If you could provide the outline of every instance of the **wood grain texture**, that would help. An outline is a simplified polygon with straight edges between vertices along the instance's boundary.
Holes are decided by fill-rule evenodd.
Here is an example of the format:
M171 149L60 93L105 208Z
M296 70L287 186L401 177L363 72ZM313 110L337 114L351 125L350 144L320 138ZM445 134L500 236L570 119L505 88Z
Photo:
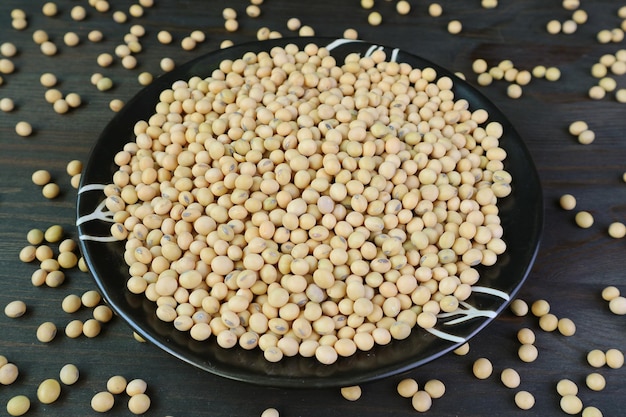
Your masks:
M245 17L246 1L160 0L141 17L120 25L112 21L113 10L127 10L132 1L111 1L112 10L99 14L85 1L58 0L59 15L49 18L40 13L43 1L2 0L0 7L0 43L11 41L18 47L14 74L1 74L0 96L13 98L17 109L0 115L0 308L15 299L25 300L30 310L19 320L0 315L0 353L19 366L21 375L15 384L0 388L0 408L14 395L25 394L33 400L30 416L94 415L89 405L92 394L105 389L107 379L116 374L147 380L153 404L147 416L258 416L267 407L277 407L283 416L415 416L409 400L397 396L395 386L404 377L416 378L422 386L431 377L443 380L448 390L442 399L435 400L428 415L440 417L501 415L512 416L548 416L561 414L555 385L563 377L576 381L584 404L598 406L606 416L621 416L626 406L626 369L593 369L584 358L591 348L626 350L625 318L611 314L599 294L606 285L616 285L625 293L625 241L608 238L607 227L613 221L626 221L626 186L621 177L626 168L626 105L617 103L611 94L599 102L588 99L587 90L597 82L590 74L590 67L603 55L624 48L624 43L598 44L596 32L621 25L614 0L582 2L590 20L571 35L547 35L545 25L550 19L566 20L572 15L557 1L504 1L494 10L481 9L479 1L443 0L444 15L436 19L427 15L428 1L411 1L413 9L408 16L398 16L391 1L377 1L375 8L383 14L383 25L371 28L358 1L314 1L265 0L259 19ZM89 275L73 269L67 273L67 282L58 289L31 286L30 277L37 266L17 260L28 230L62 224L70 237L75 237L75 193L64 167L71 159L87 160L91 146L113 114L107 106L114 97L127 101L141 88L136 79L141 70L158 74L161 57L172 57L178 64L217 48L224 38L239 43L256 40L256 31L263 25L291 36L285 21L294 16L314 28L318 36L340 36L347 26L357 29L362 39L399 47L466 76L470 83L477 85L470 66L475 58L486 58L491 65L510 58L518 68L531 70L535 65L556 66L563 72L560 81L533 80L519 100L508 99L503 81L480 90L506 113L527 144L540 174L545 198L545 230L536 264L519 296L529 302L542 298L549 300L556 316L573 318L578 332L570 338L540 330L535 317L518 318L507 312L471 341L471 352L465 357L450 355L405 374L363 385L363 397L354 403L344 400L337 389L311 390L282 390L253 386L212 376L183 363L152 346L135 342L129 327L118 318L105 325L99 338L68 339L61 333L69 320L90 318L91 311L84 308L72 316L61 311L62 297L96 288ZM122 68L118 61L111 68L99 68L95 58L102 52L112 53L132 24L142 24L147 32L135 71ZM72 362L82 371L78 384L64 388L60 401L50 405L38 404L35 394L40 381L57 377L62 365ZM65 115L57 115L43 98L46 89L38 83L43 71L57 74L60 91L80 93L85 104ZM517 369L523 379L520 388L534 393L537 403L531 411L518 410L513 401L515 390L506 389L499 381L499 372L508 366ZM517 356L516 331L524 326L536 330L539 356L535 363L523 364ZM565 192L577 196L579 208L594 213L594 227L584 230L575 226L574 213L560 210L556 200ZM46 200L30 179L33 170L48 168L63 191L59 199ZM597 135L593 145L582 146L566 131L570 122L585 119ZM36 29L46 30L59 49L58 56L43 56L31 36ZM482 382L471 375L472 361L483 356L492 359L495 374ZM60 333L50 345L39 344L34 333L42 321L56 322ZM226 5L239 11L240 30L233 34L224 31L221 11ZM191 52L182 50L178 42L196 28L205 32L208 39ZM100 92L88 82L94 71L112 77L116 86L109 92ZM595 370L607 378L606 390L593 392L585 387L584 377ZM22 7L28 15L29 28L20 32L11 28L10 12ZM31 121L36 133L28 138L18 138L13 129L19 120ZM85 5L89 17L80 23L70 19L70 9L77 4ZM73 49L62 44L62 35L69 30L79 34L82 43ZM125 396L118 396L111 415L129 415ZM163 28L175 36L173 45L160 45L155 34ZM455 37L445 29L451 18L463 21L463 32ZM87 41L87 32L101 29L105 39L98 44ZM615 78L620 88L626 88L625 76Z

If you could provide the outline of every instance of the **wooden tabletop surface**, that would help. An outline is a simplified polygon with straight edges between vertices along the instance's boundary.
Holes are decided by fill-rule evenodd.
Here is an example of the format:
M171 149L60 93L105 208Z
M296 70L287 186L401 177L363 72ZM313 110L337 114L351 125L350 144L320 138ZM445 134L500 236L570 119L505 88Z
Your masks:
M429 1L411 0L412 9L408 15L397 14L394 1L377 0L373 10L381 12L383 23L376 27L367 24L368 12L355 0L305 2L282 0L265 0L258 19L246 16L247 1L158 0L139 17L128 14L132 1L110 1L110 11L98 12L86 1L56 0L58 15L51 17L42 14L43 1L3 0L0 4L0 44L11 41L17 48L13 73L1 73L0 98L12 98L16 109L0 114L0 307L14 300L24 300L29 311L20 319L0 315L0 354L19 367L20 375L12 385L0 386L0 415L6 415L5 403L18 394L28 395L32 403L28 416L64 416L95 415L89 403L95 393L106 389L106 380L113 375L145 379L152 402L149 416L259 416L265 408L274 407L284 416L341 416L416 415L409 400L396 394L396 384L405 377L415 378L422 385L430 379L439 379L447 385L444 397L434 400L428 416L562 416L555 384L565 377L577 383L582 404L599 408L605 416L621 416L626 408L626 369L592 368L585 359L589 350L626 349L625 317L612 314L600 292L611 284L625 292L625 241L609 237L608 225L626 220L626 185L621 177L626 170L626 105L618 102L613 91L600 100L589 99L588 90L599 82L591 74L591 67L605 54L615 54L626 45L621 41L599 44L597 33L624 26L616 2L608 0L582 1L579 9L587 12L588 20L572 34L550 34L545 30L549 20L571 20L573 10L566 10L559 1L502 1L495 9L484 9L478 1L445 0L440 18L428 15ZM343 399L338 389L274 389L237 382L208 374L184 363L149 344L136 342L128 325L117 317L105 324L99 337L70 339L62 332L69 320L91 318L87 307L71 315L62 311L61 302L66 295L96 289L91 277L75 268L67 271L66 283L57 288L33 287L30 276L39 266L18 260L29 230L61 224L67 237L77 239L75 224L76 193L65 170L69 160L87 161L91 146L114 113L108 107L112 99L128 100L141 88L136 78L142 70L158 75L160 58L169 57L179 64L217 48L226 38L236 43L255 40L258 29L264 26L286 35L295 35L285 24L293 16L322 36L340 37L346 28L356 28L361 39L401 48L465 75L469 83L478 86L471 62L482 57L492 66L509 59L519 69L531 70L538 65L559 68L562 77L556 82L533 78L519 99L508 98L506 80L479 89L508 116L528 147L539 172L545 200L545 228L537 260L518 296L529 303L539 299L548 300L555 316L574 320L577 334L569 337L540 330L536 316L516 317L507 310L470 342L470 352L464 356L450 354L408 373L361 385L363 396L355 403ZM95 59L103 52L112 53L135 23L146 28L136 70L127 70L116 60L110 68L99 67ZM46 378L56 378L65 363L75 363L82 373L78 384L63 387L60 399L51 405L40 404L36 397L37 385ZM84 103L66 114L57 114L44 99L45 89L38 80L43 72L55 73L62 93L77 92ZM534 329L539 356L535 362L525 363L518 358L516 332L523 327ZM41 188L31 182L31 174L38 169L48 169L61 191L59 198L44 199ZM570 122L583 119L596 134L592 144L582 145L567 131ZM491 359L495 373L486 380L475 379L470 368L479 356ZM44 30L59 50L55 56L44 56L32 38L36 30ZM57 325L60 332L52 343L40 343L35 336L38 325L49 320ZM499 372L508 367L518 370L522 382L518 389L507 389L500 381ZM519 389L533 393L537 404L527 412L515 407L514 396ZM180 41L196 29L206 33L206 40L191 51L181 49ZM222 10L227 5L238 11L239 30L226 32ZM101 93L90 82L91 75L98 72L111 77L116 87ZM587 374L598 371L606 380L606 389L596 392L584 385ZM587 210L596 218L592 227L583 230L573 222L577 210ZM576 211L565 211L558 206L559 197L567 192L577 197ZM27 14L27 28L14 30L11 12L18 7ZM23 119L33 126L32 136L18 137L14 126ZM129 415L125 396L118 396L111 415ZM169 30L175 41L164 46L155 39L159 30ZM82 40L75 48L64 45L63 36L74 31ZM85 6L86 19L73 21L70 11L76 5ZM450 20L462 21L462 32L453 36L446 30ZM105 38L96 44L86 38L91 30L100 30ZM626 77L609 73L619 88L626 88ZM126 12L127 23L114 22L114 11Z

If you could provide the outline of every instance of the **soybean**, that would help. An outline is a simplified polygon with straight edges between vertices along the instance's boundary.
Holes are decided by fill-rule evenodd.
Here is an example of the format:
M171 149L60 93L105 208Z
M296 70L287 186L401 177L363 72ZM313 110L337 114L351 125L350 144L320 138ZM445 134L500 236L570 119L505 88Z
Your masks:
M143 394L146 392L147 386L147 382L142 379L134 379L129 382L128 383L125 389L126 393L131 397L139 394Z
M39 384L37 391L37 397L40 402L44 404L50 404L56 401L59 397L61 393L61 386L59 382L55 379L46 379Z
M445 391L445 384L441 381L437 379L432 379L427 381L424 386L424 390L432 397L430 398L436 399L440 398L444 395Z
M20 136L22 137L26 137L30 136L33 132L33 128L32 128L31 124L25 121L21 121L16 124L15 129L16 133Z
M606 365L613 369L617 369L621 368L624 364L624 354L620 350L612 348L606 351L605 354L606 361Z
M515 370L511 368L505 368L501 373L501 380L504 385L508 388L517 388L520 384L520 377L519 373Z
M400 381L397 386L397 391L399 395L405 398L410 398L417 392L419 387L417 381L412 378L407 378Z
M14 416L21 416L25 414L29 411L31 404L30 400L27 396L23 395L18 395L13 397L7 402L6 409L9 415Z
M594 391L600 391L604 389L606 385L606 380L600 373L594 372L589 374L588 374L585 381L588 388Z
M486 358L479 358L474 362L473 367L473 372L476 378L481 379L486 379L490 377L493 371L493 367L490 361Z
M13 384L19 375L19 370L17 366L12 363L8 362L1 366L0 367L0 384L5 385L9 385Z
M16 300L9 303L5 306L4 312L7 317L12 318L18 318L22 316L26 313L26 308L27 310L26 304L20 300Z
M609 236L616 239L620 239L625 237L626 235L626 225L623 224L625 223L618 222L614 222L610 224L608 228L608 232Z
M120 375L116 375L109 378L106 385L107 391L113 394L119 394L124 393L126 389L128 384L126 378Z
M587 361L592 367L599 368L605 365L606 363L606 356L604 352L602 350L598 349L594 349L587 353Z
M341 394L343 398L350 401L354 401L358 400L361 396L362 392L361 387L357 385L354 386L344 387L341 388Z
M279 413L277 409L273 408L268 408L261 413L260 417L279 417Z
M136 415L141 415L146 413L150 407L151 401L149 397L145 393L142 393L131 396L128 402L128 408L130 412Z
M79 377L79 371L75 364L67 364L62 367L60 371L59 378L62 383L66 385L73 385L78 381Z
M566 395L561 398L560 402L560 406L563 411L567 414L573 415L577 414L581 412L583 408L583 404L579 397L575 395Z
M576 199L573 195L569 194L565 194L560 197L559 202L560 206L565 210L573 210L576 206Z
M425 391L418 391L413 395L412 400L412 405L415 410L419 412L425 412L429 410L432 406L432 399L430 395Z
M103 413L108 411L112 409L115 402L115 400L113 396L110 392L106 391L96 393L91 400L91 406L94 411Z
M55 324L51 322L44 322L37 328L36 336L39 341L43 343L48 343L52 341L55 337L57 333L57 328Z
M529 410L534 406L535 402L535 398L530 392L526 391L520 391L515 394L514 400L516 404L520 409L525 410Z
M614 298L609 301L609 308L612 313L618 315L626 315L626 297L620 296Z
M572 381L568 379L561 379L557 384L556 389L559 395L563 396L570 395L574 395L574 396L578 394L578 386Z
M511 312L515 315L519 317L522 317L528 314L529 308L527 304L524 300L520 299L516 299L511 302L510 306Z
M537 359L538 355L538 350L534 345L530 344L522 344L518 350L518 355L521 360L525 362L533 362Z

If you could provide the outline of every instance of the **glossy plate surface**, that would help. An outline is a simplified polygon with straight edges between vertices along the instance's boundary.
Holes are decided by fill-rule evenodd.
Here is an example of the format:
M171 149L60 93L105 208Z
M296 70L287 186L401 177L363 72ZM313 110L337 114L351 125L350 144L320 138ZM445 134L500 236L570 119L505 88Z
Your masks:
M365 42L315 38L282 39L244 44L204 55L162 76L136 95L108 124L95 144L83 174L77 202L77 224L84 256L100 290L111 307L141 336L180 359L216 375L257 384L280 387L310 387L349 386L399 373L433 360L458 347L482 329L507 306L528 275L538 250L543 218L542 194L537 173L528 150L510 122L495 106L473 87L437 65L406 52ZM433 67L441 75L453 77L455 97L468 99L471 109L486 108L492 121L500 121L505 133L499 144L508 152L504 167L513 177L512 194L498 202L507 249L494 266L480 269L481 277L470 298L453 314L441 318L432 332L415 328L409 338L340 359L333 365L322 365L313 358L288 357L277 363L267 363L259 349L247 351L240 348L224 349L218 346L213 338L205 342L194 341L190 336L175 329L172 324L160 321L155 314L156 305L141 295L133 295L125 288L129 270L123 259L124 242L112 239L110 235L111 217L104 206L103 186L110 183L117 168L112 160L125 144L134 140L133 127L138 120L147 120L153 113L161 91L170 87L175 80L187 80L194 76L208 77L223 59L237 59L248 51L260 52L292 42L302 47L310 42L329 47L339 63L349 53L369 54L379 48L385 50L388 59L405 62L416 68Z

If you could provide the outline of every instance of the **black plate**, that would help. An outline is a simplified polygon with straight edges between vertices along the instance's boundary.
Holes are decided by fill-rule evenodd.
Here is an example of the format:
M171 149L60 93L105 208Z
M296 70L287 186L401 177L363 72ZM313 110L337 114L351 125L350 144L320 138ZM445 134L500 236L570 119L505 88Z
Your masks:
M471 86L448 71L426 60L402 51L365 42L314 38L274 39L273 40L239 45L202 56L157 79L128 102L106 127L94 147L83 174L77 202L77 222L83 254L101 292L112 308L141 336L173 355L208 372L237 380L277 387L309 387L348 386L396 374L431 361L458 347L482 329L504 309L526 279L538 250L543 218L542 194L537 173L527 148L511 124L498 108ZM193 76L208 77L223 59L237 59L247 51L259 52L292 43L302 47L309 43L328 45L339 63L349 53L367 54L379 48L399 62L405 62L416 68L432 67L441 75L453 77L455 97L468 99L471 109L487 109L491 120L501 122L505 132L500 145L508 152L504 167L511 173L514 182L511 195L499 202L501 219L508 248L494 266L481 269L480 285L473 288L473 293L457 314L441 318L433 332L415 328L409 338L340 359L333 365L322 365L313 358L291 357L274 364L267 362L259 349L248 351L239 348L225 349L218 346L212 338L205 342L194 341L190 336L175 329L172 324L160 321L155 314L155 304L141 295L132 295L126 288L128 269L123 259L124 242L110 240L110 216L103 207L103 184L109 184L117 168L113 161L114 156L126 143L134 141L133 126L139 120L147 120L153 113L160 92L170 87L175 80L188 80Z

